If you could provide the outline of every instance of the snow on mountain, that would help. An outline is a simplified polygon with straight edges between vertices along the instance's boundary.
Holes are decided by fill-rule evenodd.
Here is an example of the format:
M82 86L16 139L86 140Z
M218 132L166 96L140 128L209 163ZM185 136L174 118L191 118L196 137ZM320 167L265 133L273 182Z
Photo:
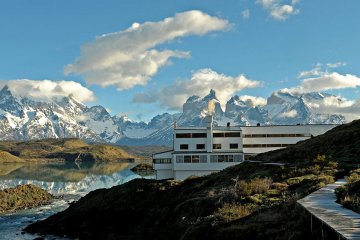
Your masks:
M247 102L243 101L236 95L229 100L226 105L226 109L225 114L226 117L233 120L236 125L242 125L246 126L249 125L256 125L257 123L264 124L268 123L268 119L267 112L262 109L255 107L250 106Z
M234 125L279 124L334 123L338 124L346 122L344 116L336 114L326 114L321 112L318 107L328 97L340 104L343 100L335 96L325 93L315 93L297 94L284 91L274 92L267 100L267 105L260 107L255 107L238 96L232 97L226 104L225 112L213 89L206 97L192 96L184 103L182 113L171 114L167 113L155 116L149 123L133 121L124 115L111 116L109 112L102 106L96 106L88 107L72 96L54 99L51 101L43 102L13 95L6 85L0 92L0 140L23 140L49 138L77 137L92 142L104 142L133 145L172 145L172 139L174 122L179 126L206 126L205 116L213 115L215 125L224 125L228 122Z
M122 184L136 178L140 178L140 176L135 174L129 170L126 170L110 175L88 175L80 181L76 182L70 182L56 181L48 182L50 181L45 181L26 179L14 179L2 180L0 183L0 190L13 187L24 184L30 184L38 186L54 195L71 194L84 195L89 192L97 189L104 188L108 188Z
M326 114L319 112L316 108L312 107L314 104L318 104L324 100L327 97L334 96L326 93L321 93L313 92L315 93L296 94L288 92L279 91L274 93L267 99L267 105L262 108L268 113L269 122L272 124L295 124L299 123L301 124L332 123L337 124L344 123L346 119L342 116L337 114ZM339 97L337 101L342 101Z

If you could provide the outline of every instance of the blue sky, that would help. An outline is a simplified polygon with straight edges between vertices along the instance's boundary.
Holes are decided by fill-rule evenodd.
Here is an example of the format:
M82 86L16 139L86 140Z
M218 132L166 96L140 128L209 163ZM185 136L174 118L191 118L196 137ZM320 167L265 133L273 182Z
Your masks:
M266 98L274 91L285 88L310 91L301 84L304 79L315 78L310 87L317 81L319 89L356 101L359 97L360 73L360 16L357 12L360 8L360 1L311 0L263 0L259 1L233 0L190 1L180 0L167 1L163 0L142 1L138 0L125 1L75 0L71 1L55 0L3 0L0 4L0 79L6 81L21 79L41 80L46 79L56 81L65 80L78 82L92 91L96 99L88 98L88 105L100 104L110 109L112 114L125 113L135 120L147 120L156 114L168 111L177 112L185 97L195 94L203 95L212 85L225 99L233 94L254 96ZM109 73L102 70L81 70L81 66L91 61L91 66L97 66L98 62L96 50L106 51L107 46L98 47L99 43L95 38L104 34L115 33L122 33L136 22L142 28L144 21L157 23L167 18L175 18L174 25L169 25L169 29L176 29L176 14L185 13L194 9L209 17L214 24L196 26L197 17L191 18L194 24L181 26L189 33L172 38L162 39L163 28L158 36L145 35L140 37L159 38L154 45L144 47L143 53L153 50L160 52L168 50L190 54L179 58L174 52L164 65L160 64L155 72L140 80L141 84L129 84L132 80L128 73L123 79L113 84L114 79L105 80ZM111 74L117 73L118 69L131 69L136 72L138 68L131 65L135 61L127 62L123 67L118 55L110 55L125 45L121 42L110 48L107 59L117 60L111 66ZM241 83L240 75L250 81L260 83L255 86L231 84L235 82ZM298 77L301 71L309 71L316 68L320 69L317 74ZM198 83L210 77L214 79L201 89L197 89ZM170 90L179 90L179 96L166 96ZM69 74L65 74L64 68L70 64L74 65ZM80 49L87 44L90 44L85 55ZM193 15L185 15L177 21L182 21ZM125 47L121 51L126 53L134 51ZM328 63L332 64L339 63L337 67L328 67ZM204 33L197 33L204 28L209 29ZM113 44L112 40L106 40L104 44ZM222 88L222 81L226 82L226 87ZM181 103L173 103L174 98ZM138 46L143 43L134 41ZM80 59L80 63L76 63L76 59ZM347 74L353 77L348 79Z

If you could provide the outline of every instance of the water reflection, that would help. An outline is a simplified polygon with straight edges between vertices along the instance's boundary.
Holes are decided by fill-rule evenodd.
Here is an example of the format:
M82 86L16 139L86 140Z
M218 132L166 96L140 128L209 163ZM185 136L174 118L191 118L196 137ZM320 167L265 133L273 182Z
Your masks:
M133 167L133 164L119 162L99 163L87 163L48 164L36 164L32 163L26 164L22 163L6 164L0 164L0 189L14 187L21 184L33 184L41 187L54 195L62 195L62 198L56 198L50 205L42 206L37 208L24 210L14 213L0 215L0 227L1 239L10 240L29 240L39 236L22 233L22 229L31 222L37 221L45 218L68 207L68 202L76 200L90 191L102 188L109 188L113 186L122 184L136 178L142 177L129 170ZM54 239L50 236L49 239Z
M129 163L118 162L102 163L81 163L77 164L73 162L71 163L63 163L45 164L23 163L16 163L0 164L0 180L5 179L11 179L22 178L43 181L57 181L72 182L81 180L90 174L99 175L107 175L124 170L125 169L130 167Z
M109 163L84 163L78 164L74 163L54 164L26 164L22 163L6 164L0 164L0 189L12 187L21 184L33 184L39 186L53 194L82 194L100 188L107 188L124 183L140 176L133 173L130 169L133 165L128 163L116 162L111 162Z

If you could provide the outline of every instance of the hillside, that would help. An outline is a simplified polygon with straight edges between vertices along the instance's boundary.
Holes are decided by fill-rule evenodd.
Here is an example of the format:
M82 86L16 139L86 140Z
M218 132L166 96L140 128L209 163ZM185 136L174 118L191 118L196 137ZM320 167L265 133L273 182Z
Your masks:
M297 167L289 166L266 165L259 163L244 163L224 170L218 173L198 178L190 178L182 182L178 181L161 181L138 179L123 185L107 189L96 190L73 204L66 210L47 219L30 225L25 231L65 235L87 239L239 239L317 239L321 236L319 232L310 232L308 221L309 217L297 207L295 201L322 187L347 173L341 166L345 165L347 169L356 168L359 161L356 155L358 139L353 136L360 133L360 120L335 128L328 134L300 143L293 148L267 153L255 158L281 162L291 162ZM293 153L295 158L290 158ZM331 154L332 156L320 154ZM341 158L343 152L345 156Z
M50 161L48 162L57 161L75 161L75 160L96 162L120 160L127 160L135 158L135 155L130 154L121 147L104 144L88 144L79 139L48 139L44 140L20 141L0 141L0 159L2 156L1 162L35 162Z
M253 160L258 160L262 161L275 162L300 163L308 162L313 159L318 155L324 155L329 158L344 165L349 164L360 163L360 120L354 120L352 123L341 125L329 131L324 134L299 143L284 149L274 151L270 153L266 153L260 154L254 157Z

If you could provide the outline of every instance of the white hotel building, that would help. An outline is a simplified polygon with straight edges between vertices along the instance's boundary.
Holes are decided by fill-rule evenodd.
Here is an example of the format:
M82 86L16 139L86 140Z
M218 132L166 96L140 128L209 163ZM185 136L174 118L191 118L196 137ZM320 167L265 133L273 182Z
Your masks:
M209 126L205 127L190 128L184 127L179 128L174 127L173 150L165 152L159 153L153 155L153 162L157 179L176 179L183 180L190 176L200 176L220 171L227 167L241 163L249 156L286 147L296 143L324 133L338 125L288 125L266 126L247 126L237 127L228 125L227 127L214 127L211 120Z

